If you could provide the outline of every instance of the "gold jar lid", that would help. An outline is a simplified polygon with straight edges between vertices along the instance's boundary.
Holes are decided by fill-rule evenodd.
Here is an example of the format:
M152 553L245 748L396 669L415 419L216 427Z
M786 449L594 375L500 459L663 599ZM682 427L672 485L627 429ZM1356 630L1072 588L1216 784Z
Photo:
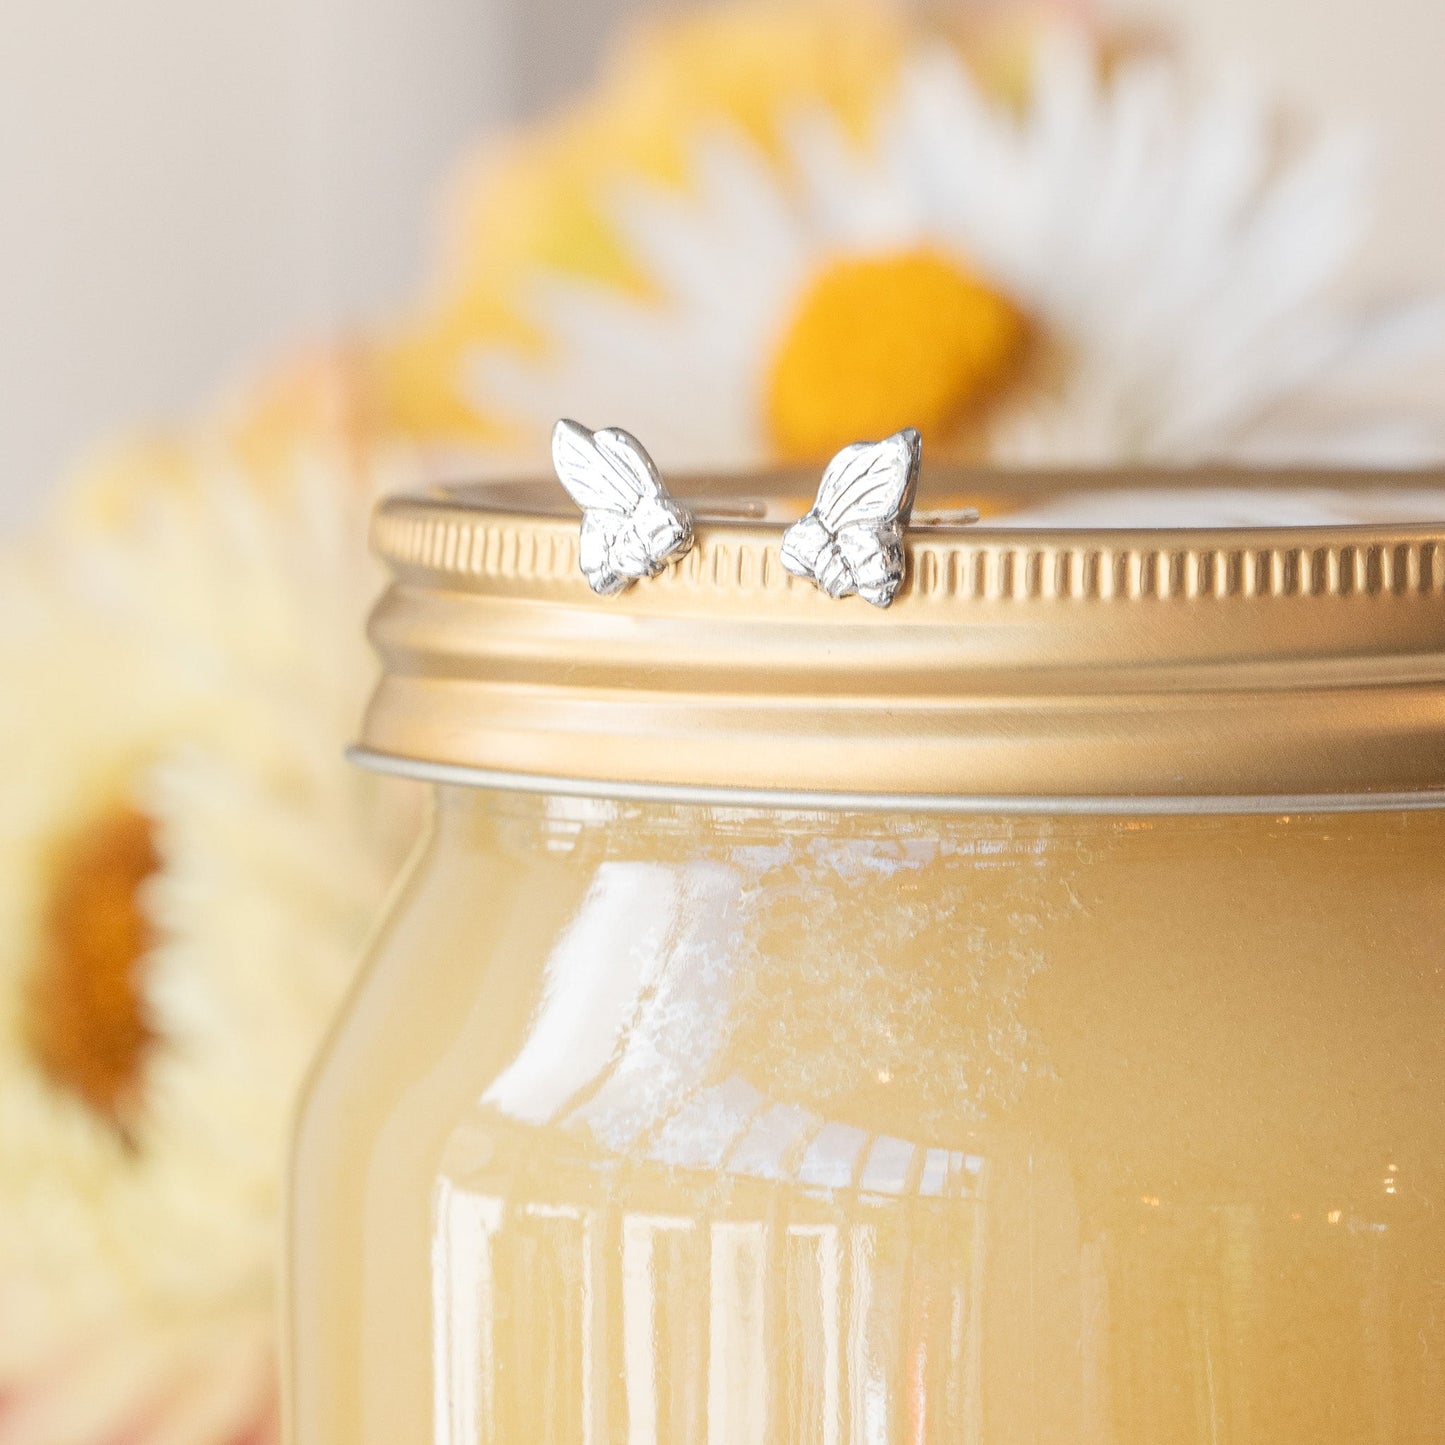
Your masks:
M902 592L885 612L854 598L834 601L782 567L782 531L810 505L812 480L784 473L675 482L671 489L697 512L695 548L667 572L611 598L594 595L578 570L579 517L554 482L462 485L381 504L373 544L394 575L370 622L384 670L366 716L358 757L375 766L437 778L607 795L792 799L836 806L1263 810L1445 804L1445 473L1008 473L925 468ZM978 503L982 525L927 525L929 507ZM1161 521L1161 512L1215 525L1092 525L1118 517ZM1241 515L1279 524L1236 526Z

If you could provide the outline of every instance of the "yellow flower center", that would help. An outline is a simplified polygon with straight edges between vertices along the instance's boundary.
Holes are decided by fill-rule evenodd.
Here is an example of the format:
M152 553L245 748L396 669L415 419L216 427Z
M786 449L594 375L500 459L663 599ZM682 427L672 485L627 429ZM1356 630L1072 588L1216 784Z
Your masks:
M44 912L41 951L30 1000L31 1044L39 1064L55 1085L76 1094L125 1135L138 1101L141 1064L154 1035L146 1018L141 993L143 960L154 938L139 900L140 887L159 865L151 823L144 815L128 807L104 815L72 838L57 859Z
M782 457L796 461L824 457L851 441L881 437L907 426L916 426L928 442L952 438L969 416L1004 387L1021 360L1027 338L1026 320L1013 304L949 258L921 248L888 256L839 258L810 282L784 332L767 374L766 422L772 444Z

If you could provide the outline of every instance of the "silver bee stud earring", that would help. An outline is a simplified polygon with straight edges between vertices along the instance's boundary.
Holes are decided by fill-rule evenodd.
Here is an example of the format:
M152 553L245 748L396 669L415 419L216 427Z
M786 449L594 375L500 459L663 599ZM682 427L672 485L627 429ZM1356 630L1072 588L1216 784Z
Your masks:
M921 436L910 427L880 441L854 443L838 453L826 467L813 508L785 532L780 553L787 571L807 579L835 599L857 594L878 608L889 607L904 579L903 533L912 511L921 457Z
M552 458L559 480L583 512L579 553L580 567L593 591L601 595L616 595L638 579L655 576L690 550L693 544L692 514L670 496L653 462L641 444L626 431L610 428L593 432L572 420L558 420L552 436Z

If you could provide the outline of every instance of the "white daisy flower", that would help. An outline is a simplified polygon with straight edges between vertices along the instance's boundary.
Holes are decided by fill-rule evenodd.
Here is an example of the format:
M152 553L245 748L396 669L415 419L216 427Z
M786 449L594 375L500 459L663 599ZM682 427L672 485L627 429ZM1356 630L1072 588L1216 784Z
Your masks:
M373 674L359 623L379 581L362 541L372 493L338 454L299 457L289 484L262 489L223 450L200 461L194 486L133 501L124 530L70 532L3 569L0 747L10 761L0 847L0 1445L265 1441L275 1430L274 1292L286 1129L300 1077L348 981L361 940L416 822L413 794L362 775L341 757Z
M655 300L560 275L536 274L526 305L547 345L541 357L493 348L473 357L477 405L540 438L559 412L628 426L666 467L740 466L779 456L807 457L909 424L961 454L1012 463L1183 461L1212 458L1407 463L1445 455L1445 395L1412 408L1383 405L1379 389L1398 372L1445 356L1445 305L1415 301L1365 314L1337 299L1338 286L1370 216L1368 150L1351 136L1327 135L1291 162L1282 160L1270 110L1245 87L1228 83L1194 106L1161 59L1129 60L1106 78L1091 46L1073 31L1052 32L1038 44L1030 96L1020 111L984 93L953 51L922 52L907 64L866 151L823 109L794 117L782 167L731 130L698 141L686 191L634 185L611 195L611 217Z

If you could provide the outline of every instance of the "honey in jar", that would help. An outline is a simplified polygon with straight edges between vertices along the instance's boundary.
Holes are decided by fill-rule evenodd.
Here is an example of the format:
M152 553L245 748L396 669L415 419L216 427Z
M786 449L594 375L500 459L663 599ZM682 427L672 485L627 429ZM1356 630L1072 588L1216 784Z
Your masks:
M312 1077L295 1137L289 1244L289 1433L294 1445L1222 1445L1425 1445L1445 1435L1445 525L1392 520L1387 480L1349 479L1350 502L1322 523L1321 478L1260 476L1243 501L1206 474L1165 478L1178 515L1144 528L1107 477L941 478L1007 503L986 525L911 530L905 588L886 612L826 597L783 571L777 549L794 480L752 477L698 488L697 546L678 566L613 598L594 597L576 572L576 523L530 486L459 489L385 504L375 539L394 576L372 622L384 674L363 728L362 761L432 782L433 818Z

